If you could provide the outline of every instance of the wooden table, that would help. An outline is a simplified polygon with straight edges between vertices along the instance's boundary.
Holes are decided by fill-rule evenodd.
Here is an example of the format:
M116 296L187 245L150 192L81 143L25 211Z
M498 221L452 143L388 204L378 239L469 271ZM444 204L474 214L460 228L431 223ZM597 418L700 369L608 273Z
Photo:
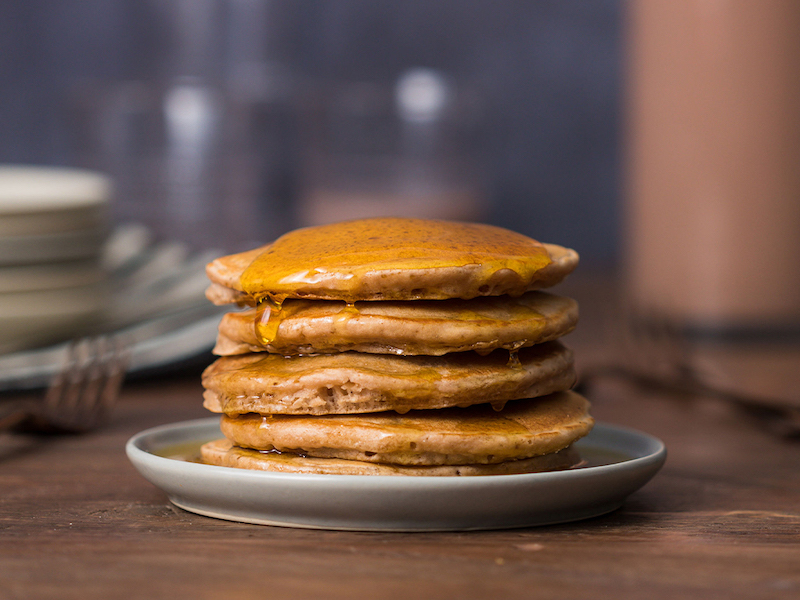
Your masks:
M82 437L45 438L0 434L0 599L71 598L259 598L585 598L800 598L800 442L779 438L723 400L639 389L624 381L605 378L589 389L596 419L640 429L663 439L670 450L666 466L649 484L629 498L622 509L603 517L564 525L492 532L403 534L318 531L240 524L202 517L173 507L162 492L143 479L126 460L123 443L133 434L151 426L207 416L202 407L198 372L128 383L109 427ZM576 337L574 344L591 356L592 340Z

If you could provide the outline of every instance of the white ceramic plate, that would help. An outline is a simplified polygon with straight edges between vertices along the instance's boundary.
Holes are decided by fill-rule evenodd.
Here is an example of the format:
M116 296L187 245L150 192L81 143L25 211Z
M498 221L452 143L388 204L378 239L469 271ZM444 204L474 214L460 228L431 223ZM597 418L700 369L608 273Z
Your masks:
M0 258L4 264L30 263L40 260L59 260L89 256L89 251L99 252L101 244L100 236L105 237L109 202L113 192L111 180L101 173L81 169L17 165L0 165Z
M175 505L192 512L216 518L251 523L309 528L372 531L435 531L501 529L567 522L602 515L620 507L625 498L648 482L663 465L667 453L662 441L637 431L598 423L591 434L576 444L590 466L560 472L468 477L423 477L283 474L214 466L192 462L203 442L221 437L217 417L156 427L140 433L129 440L126 449L129 459L145 478L164 491Z
M77 168L24 165L0 165L0 214L27 214L38 213L47 214L57 211L71 211L82 208L106 204L112 194L112 184L110 178L98 172Z
M28 265L46 263L64 260L74 260L97 259L100 255L108 233L102 228L60 232L50 234L32 235L4 236L0 235L0 265Z

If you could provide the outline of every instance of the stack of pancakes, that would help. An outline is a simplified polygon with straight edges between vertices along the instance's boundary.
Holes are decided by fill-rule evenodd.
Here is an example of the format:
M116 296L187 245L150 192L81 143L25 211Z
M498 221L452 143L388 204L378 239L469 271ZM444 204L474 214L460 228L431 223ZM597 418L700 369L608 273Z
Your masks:
M572 353L557 340L577 325L577 306L574 300L538 291L558 283L577 266L576 252L489 225L384 217L295 230L262 248L220 258L208 265L208 298L216 304L236 303L246 309L226 314L221 323L215 352L221 356L203 373L205 407L222 415L221 426L225 439L210 442L201 449L205 463L282 472L397 475L466 475L522 473L569 468L579 461L571 443L588 433L593 425L586 400L570 390L576 379Z

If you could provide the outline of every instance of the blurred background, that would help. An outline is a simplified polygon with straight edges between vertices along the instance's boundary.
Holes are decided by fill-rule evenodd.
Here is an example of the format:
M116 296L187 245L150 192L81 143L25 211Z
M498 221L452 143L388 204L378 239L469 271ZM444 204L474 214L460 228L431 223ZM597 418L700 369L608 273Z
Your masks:
M141 249L158 242L159 250L141 296L116 282L116 323L127 326L196 296L203 304L201 264L210 254L248 249L298 226L382 214L486 221L579 250L583 264L566 289L582 301L582 334L596 352L583 363L613 362L658 375L659 381L711 385L800 404L786 379L798 376L800 328L800 60L800 4L792 0L610 0L580 1L470 0L5 0L0 6L0 163L86 168L109 177L108 230L128 222L142 225L114 238L112 265L118 272ZM175 275L179 268L201 275L174 295L165 294L164 269ZM151 308L142 298L161 300Z
M615 0L580 2L369 0L278 1L255 0L8 0L0 5L0 162L82 166L110 173L117 187L113 208L116 219L144 221L164 235L184 238L198 245L246 246L254 239L266 241L292 227L331 216L331 197L353 190L329 189L328 203L320 199L321 188L342 188L335 175L348 170L352 179L379 179L362 185L375 197L402 186L401 177L413 180L406 187L428 187L415 212L440 200L442 216L484 220L577 248L587 263L611 264L617 260L620 198L619 153L622 58L622 4ZM386 162L419 159L429 167L392 165ZM399 106L404 75L408 103L423 106ZM380 165L357 160L378 154L385 159ZM395 213L405 200L385 209Z

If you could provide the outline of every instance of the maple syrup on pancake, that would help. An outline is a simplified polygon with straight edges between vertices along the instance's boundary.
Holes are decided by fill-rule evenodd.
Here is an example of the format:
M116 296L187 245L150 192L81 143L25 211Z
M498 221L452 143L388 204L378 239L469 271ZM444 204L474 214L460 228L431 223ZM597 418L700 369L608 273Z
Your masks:
M502 312L492 313L489 309L471 308L470 303L481 304L484 298L474 299L468 302L457 300L429 301L415 301L420 311L408 311L394 302L349 302L287 299L281 304L266 296L258 304L254 319L256 339L263 348L277 342L280 325L286 320L295 316L308 319L320 318L333 320L336 326L335 330L346 336L340 339L335 333L328 337L328 342L346 345L349 322L361 318L378 318L386 322L395 320L399 323L410 321L435 327L443 320L472 323L477 327L485 325L487 332L492 332L498 325L526 321L531 332L526 338L517 342L510 347L509 366L521 367L516 351L527 344L527 338L535 337L546 324L546 318L533 308L520 301L506 303ZM387 344L384 349L388 354L405 354L404 350ZM442 341L442 346L448 346L447 341ZM442 305L430 311L435 304ZM386 308L374 311L382 305ZM427 344L432 344L434 340L428 340ZM413 347L413 343L406 346Z
M255 334L263 347L275 342L281 322L290 314L283 302L288 298L302 297L305 286L325 280L328 291L345 301L345 308L335 317L342 322L360 315L355 303L363 279L376 273L406 270L457 268L476 264L482 273L475 281L475 289L468 291L467 296L473 297L481 295L481 285L500 269L510 269L526 281L552 261L543 244L522 235L502 228L481 224L445 222L416 219L377 218L295 230L281 237L247 267L241 277L242 290L257 301L258 313L255 323ZM383 299L409 299L426 294L424 290L388 290L382 292ZM454 318L473 319L463 311Z
M349 302L373 298L360 297L365 279L405 271L462 268L468 266L478 271L471 288L464 291L464 298L484 295L481 289L499 270L512 270L523 282L534 279L536 273L551 263L551 258L542 244L526 236L501 228L483 224L436 221L420 219L376 218L299 229L285 234L254 259L241 276L242 291L257 301L269 296L278 306L288 297L300 298L309 294L309 289ZM403 300L426 298L440 298L434 290L412 289L381 289L381 298Z

